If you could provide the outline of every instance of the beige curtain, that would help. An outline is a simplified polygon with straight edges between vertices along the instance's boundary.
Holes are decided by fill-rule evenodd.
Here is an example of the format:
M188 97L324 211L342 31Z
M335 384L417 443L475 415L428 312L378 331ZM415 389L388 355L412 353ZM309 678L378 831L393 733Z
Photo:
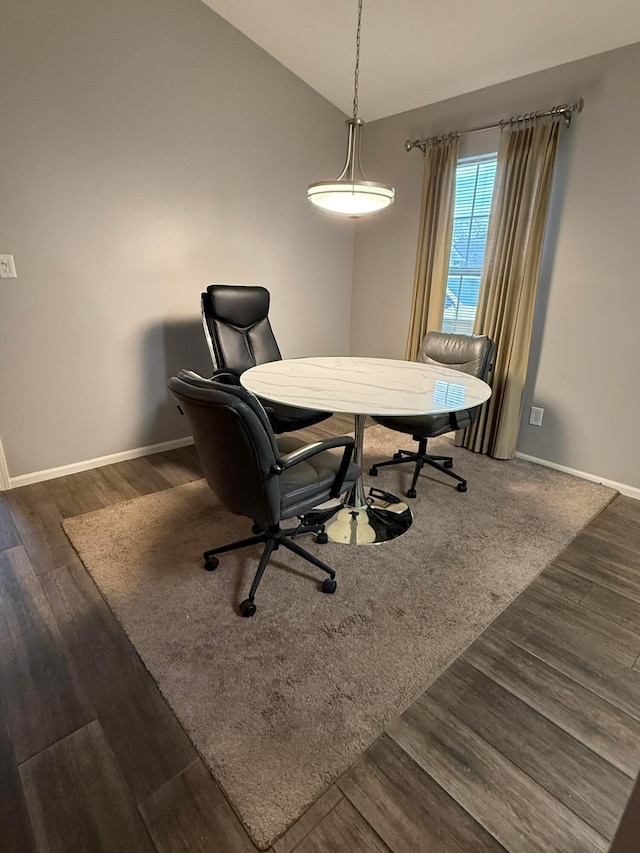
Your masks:
M405 352L405 360L415 360L421 343L427 331L441 329L445 298L452 236L456 170L458 149L458 137L452 137L428 148L425 159L422 202L415 275L408 337Z
M501 133L495 186L474 333L487 334L497 345L491 384L493 391L477 422L467 429L462 446L501 459L514 457L518 436L529 353L535 299L552 183L553 170L558 138L559 122L540 124L515 130L506 127Z

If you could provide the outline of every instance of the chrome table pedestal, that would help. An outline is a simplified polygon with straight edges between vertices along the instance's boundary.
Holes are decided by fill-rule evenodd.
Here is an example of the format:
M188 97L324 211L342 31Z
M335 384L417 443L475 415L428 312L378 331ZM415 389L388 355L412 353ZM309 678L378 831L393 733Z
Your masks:
M366 495L361 476L341 505L315 511L311 515L314 523L324 523L326 532L330 541L338 543L360 545L386 542L402 535L410 528L413 520L411 509L400 498L372 487ZM353 461L362 467L363 441L366 415L355 415L355 443ZM311 516L305 517L311 522Z

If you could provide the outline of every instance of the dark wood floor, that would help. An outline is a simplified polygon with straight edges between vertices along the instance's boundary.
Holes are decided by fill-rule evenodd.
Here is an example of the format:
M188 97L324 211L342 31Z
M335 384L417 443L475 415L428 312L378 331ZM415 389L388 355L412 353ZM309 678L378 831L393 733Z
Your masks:
M274 846L272 853L335 851L462 853L585 853L608 850L640 765L640 503L619 496L490 627ZM200 477L194 449L185 448L13 490L0 497L0 851L132 852L137 851L231 853L255 849L74 553L60 527L61 519ZM306 435L313 437L350 430L350 422L336 418Z

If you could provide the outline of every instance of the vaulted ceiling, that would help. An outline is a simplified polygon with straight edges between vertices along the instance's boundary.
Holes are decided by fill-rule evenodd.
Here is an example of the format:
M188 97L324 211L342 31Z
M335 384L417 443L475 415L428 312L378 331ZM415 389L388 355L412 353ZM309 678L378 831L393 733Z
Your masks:
M640 0L483 0L457 0L453 3L424 0L363 0L359 101L359 115L367 122L621 46L640 41ZM206 4L348 115L352 113L357 0L203 0Z

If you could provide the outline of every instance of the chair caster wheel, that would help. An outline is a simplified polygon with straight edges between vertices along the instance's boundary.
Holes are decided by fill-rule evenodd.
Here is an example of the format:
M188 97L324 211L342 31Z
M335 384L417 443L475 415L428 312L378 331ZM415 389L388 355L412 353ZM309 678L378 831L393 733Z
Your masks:
M446 460L442 462L443 466L443 467L447 469L451 469L453 466L453 461L451 460Z
M321 531L316 534L316 542L319 544L327 544L328 542L328 536L326 532L325 531Z
M253 524L251 530L252 534L257 535L261 534L265 531L265 527L263 525Z
M459 483L456 487L457 491L463 493L467 491L467 484L465 483Z
M247 599L242 601L240 605L240 612L243 617L250 617L254 616L257 608L253 601Z
M416 498L416 490L412 488L411 488L407 490L406 495L409 498Z
M322 586L322 591L325 593L331 594L335 593L337 586L337 580L330 578L328 578L323 581Z
M378 472L377 468L373 467L371 467L369 471L369 475L372 477L378 476Z
M399 450L398 452L394 453L392 458L395 460L399 460L402 459L402 454Z
M219 565L219 560L215 557L210 557L205 560L204 566L205 570L211 572L217 569Z

